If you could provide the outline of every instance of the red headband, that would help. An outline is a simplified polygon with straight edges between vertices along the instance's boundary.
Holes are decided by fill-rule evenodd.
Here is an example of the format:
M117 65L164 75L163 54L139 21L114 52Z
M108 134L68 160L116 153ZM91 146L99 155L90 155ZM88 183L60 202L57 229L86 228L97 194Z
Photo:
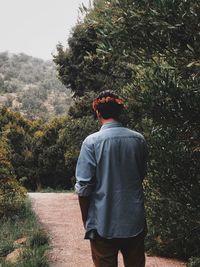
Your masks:
M100 104L111 102L114 102L120 105L121 105L125 102L122 100L124 99L111 97L107 96L109 97L104 97L101 99L97 99L93 101L92 106L93 110L95 111L97 110L97 106Z

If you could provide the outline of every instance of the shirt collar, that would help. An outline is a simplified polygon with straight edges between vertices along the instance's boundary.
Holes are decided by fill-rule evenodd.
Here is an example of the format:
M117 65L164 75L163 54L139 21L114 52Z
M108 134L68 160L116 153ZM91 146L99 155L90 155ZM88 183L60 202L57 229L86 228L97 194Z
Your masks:
M110 122L103 124L101 128L99 129L102 130L103 130L116 127L120 127L123 125L119 122L115 121L111 122Z

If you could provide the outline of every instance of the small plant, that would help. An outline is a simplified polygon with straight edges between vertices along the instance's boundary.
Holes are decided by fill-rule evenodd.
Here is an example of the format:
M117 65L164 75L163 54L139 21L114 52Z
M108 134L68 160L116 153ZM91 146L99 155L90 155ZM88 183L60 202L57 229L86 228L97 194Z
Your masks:
M47 257L45 253L47 249L47 246L40 246L38 247L33 247L35 248L31 249L32 248L25 250L20 259L17 265L17 267L47 267L49 266Z
M9 253L13 251L14 246L12 242L10 241L5 241L1 240L0 243L0 257L4 257L9 254Z
M47 245L49 241L49 239L45 232L43 232L43 231L39 229L40 230L38 230L32 234L32 235L29 240L30 246L31 248Z

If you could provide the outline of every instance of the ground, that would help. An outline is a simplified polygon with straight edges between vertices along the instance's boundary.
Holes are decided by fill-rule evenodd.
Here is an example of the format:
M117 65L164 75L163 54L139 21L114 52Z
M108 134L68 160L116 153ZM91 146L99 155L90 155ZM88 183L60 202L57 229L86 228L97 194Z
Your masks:
M48 232L51 239L51 250L49 253L50 267L93 267L93 265L90 254L90 248L89 241L83 239L84 231L82 224L81 219L77 196L73 193L29 193L33 206L33 208L39 219L42 225ZM146 267L182 267L186 266L185 264L175 260L156 257L146 257ZM123 267L121 254L119 256L119 267Z

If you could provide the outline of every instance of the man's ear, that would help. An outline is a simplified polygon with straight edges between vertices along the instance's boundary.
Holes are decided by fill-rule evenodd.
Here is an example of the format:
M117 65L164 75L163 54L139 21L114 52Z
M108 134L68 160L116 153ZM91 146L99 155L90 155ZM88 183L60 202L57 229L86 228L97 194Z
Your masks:
M103 118L100 112L98 111L96 111L96 115L98 120L102 125L103 123Z
M99 120L101 117L101 115L97 109L96 111L96 115Z

